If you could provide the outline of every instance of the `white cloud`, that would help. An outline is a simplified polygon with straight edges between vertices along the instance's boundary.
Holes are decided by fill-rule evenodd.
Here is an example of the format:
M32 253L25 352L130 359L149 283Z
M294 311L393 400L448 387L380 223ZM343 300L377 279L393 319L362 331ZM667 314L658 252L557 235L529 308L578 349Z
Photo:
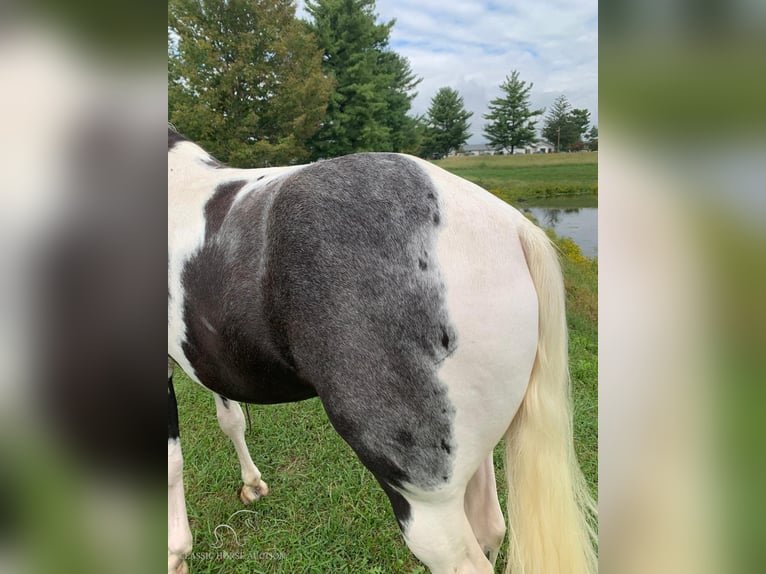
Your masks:
M485 141L481 133L489 101L500 94L499 85L512 70L518 70L522 80L535 83L530 96L534 107L548 107L558 95L564 94L574 107L590 109L593 124L598 122L597 67L597 0L539 0L535 2L518 2L479 0L460 0L453 2L437 0L378 0L376 4L381 21L397 20L391 35L391 48L409 59L414 72L423 79L412 107L412 113L425 113L433 96L440 87L448 86L459 91L468 110L473 112L470 143Z

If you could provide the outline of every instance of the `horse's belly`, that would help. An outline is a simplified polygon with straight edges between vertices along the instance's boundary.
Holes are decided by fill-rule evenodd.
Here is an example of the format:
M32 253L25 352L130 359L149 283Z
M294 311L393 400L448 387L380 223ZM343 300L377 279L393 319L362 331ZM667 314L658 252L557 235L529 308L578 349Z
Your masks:
M316 396L316 392L312 386L303 381L293 372L274 364L253 364L241 369L232 368L231 365L222 364L206 371L207 377L201 381L204 386L225 397L240 402L259 404L273 404L299 401Z
M195 365L188 374L200 384L223 397L240 402L259 404L273 404L299 401L316 396L316 391L311 385L304 381L290 368L278 362L259 356L256 349L233 356L230 346L228 352L221 353L218 349L194 349L195 357L193 361L184 351L184 356L187 362Z
M179 289L177 297L169 299L168 353L191 379L223 397L240 402L260 404L269 404L298 401L316 396L316 392L279 354L270 342L271 336L265 326L265 319L256 307L242 314L244 319L240 320L227 314L225 308L217 298L204 296L205 290L199 291L194 283L187 282ZM223 270L215 269L203 276L212 277L213 293L224 292L224 284L215 282L227 276ZM198 257L193 265L211 266L217 259Z

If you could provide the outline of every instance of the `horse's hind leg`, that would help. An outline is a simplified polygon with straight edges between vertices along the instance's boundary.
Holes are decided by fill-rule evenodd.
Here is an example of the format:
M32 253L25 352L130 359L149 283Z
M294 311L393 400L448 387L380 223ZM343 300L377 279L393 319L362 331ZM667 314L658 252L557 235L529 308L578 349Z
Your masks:
M430 570L432 574L491 574L494 570L476 539L464 510L464 501L463 490L459 489L435 493L416 495L405 494L410 510L409 520L402 525L405 541L410 549Z
M214 394L218 421L221 428L233 443L240 463L243 485L238 493L241 500L244 504L249 504L268 494L268 486L261 478L261 473L255 465L249 452L245 439L246 424L244 415L239 404Z
M491 452L478 469L467 486L465 498L465 510L469 521L479 544L491 563L495 564L506 530L502 509L498 500L492 453Z

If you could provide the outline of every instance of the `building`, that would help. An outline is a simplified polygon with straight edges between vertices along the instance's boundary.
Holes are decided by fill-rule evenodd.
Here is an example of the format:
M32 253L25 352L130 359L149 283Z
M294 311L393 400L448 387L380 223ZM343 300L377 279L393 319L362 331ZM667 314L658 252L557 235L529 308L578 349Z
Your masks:
M454 155L467 156L491 155L495 155L498 153L497 150L488 144L468 144L470 145L465 145Z
M511 152L509 148L497 149L488 144L473 144L463 146L460 150L450 155L465 156L494 155L510 155ZM532 144L514 149L514 155L549 153L555 152L555 146L543 140L541 140Z
M540 140L526 147L525 150L528 149L531 151L525 151L525 153L551 153L555 152L555 146L544 140Z

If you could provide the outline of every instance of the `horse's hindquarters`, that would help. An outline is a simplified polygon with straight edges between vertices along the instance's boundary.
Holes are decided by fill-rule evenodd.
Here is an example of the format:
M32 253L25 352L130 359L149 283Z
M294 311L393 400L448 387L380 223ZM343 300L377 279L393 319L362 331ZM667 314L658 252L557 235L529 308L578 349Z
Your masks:
M458 450L455 473L467 480L505 433L525 394L537 349L538 333L538 299L518 236L517 226L529 224L517 211L474 185L435 168L432 176L440 192L445 217L444 228L438 239L438 258L446 286L446 305L460 342L453 354L445 360L439 371L439 378L448 390L448 395L456 410L455 428Z
M529 225L518 212L470 183L424 163L439 198L442 223L436 242L436 257L444 285L446 313L455 332L456 346L439 365L437 376L452 408L451 419L454 454L449 480L434 489L423 489L409 484L401 491L407 510L403 530L408 546L436 574L456 573L461 574L491 573L505 530L492 470L492 450L507 430L526 393L538 345L538 298L518 235L518 225Z

